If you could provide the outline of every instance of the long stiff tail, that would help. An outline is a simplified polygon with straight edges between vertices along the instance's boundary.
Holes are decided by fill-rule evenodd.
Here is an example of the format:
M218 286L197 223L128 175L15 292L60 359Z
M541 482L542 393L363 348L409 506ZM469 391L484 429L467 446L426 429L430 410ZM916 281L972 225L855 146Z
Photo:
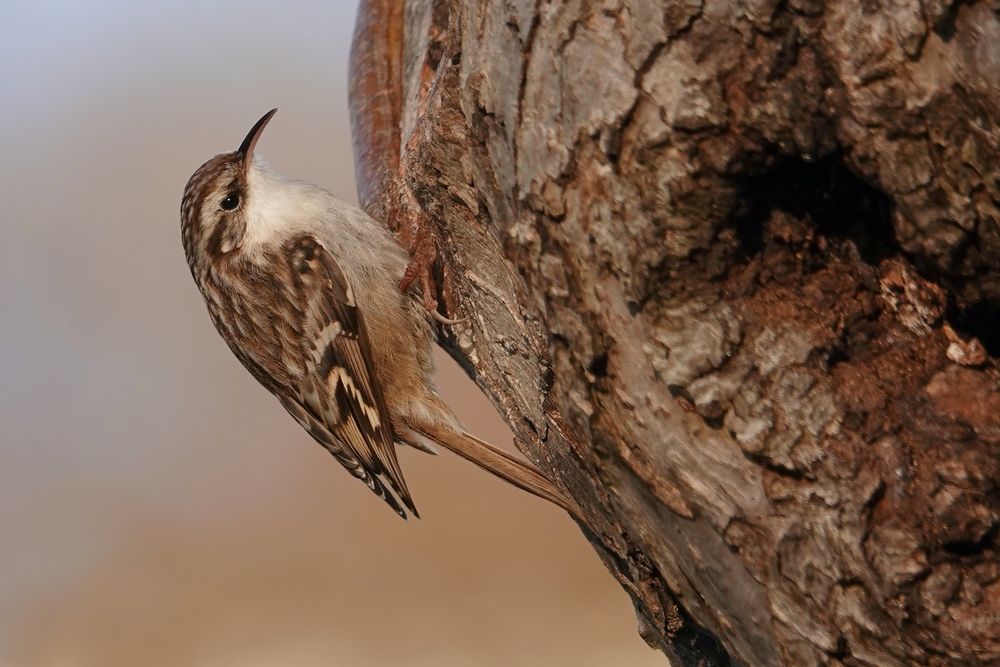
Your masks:
M570 513L576 519L582 518L580 510L574 502L562 494L549 479L533 466L464 431L457 431L445 426L422 426L410 426L415 433L429 439L475 464L485 470L530 493L553 503Z

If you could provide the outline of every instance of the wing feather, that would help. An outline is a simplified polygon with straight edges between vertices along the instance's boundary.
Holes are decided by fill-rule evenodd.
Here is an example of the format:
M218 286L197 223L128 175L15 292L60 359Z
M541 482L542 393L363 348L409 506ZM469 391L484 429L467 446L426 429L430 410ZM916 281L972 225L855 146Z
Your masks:
M370 474L367 469L353 454L334 438L325 425L304 409L302 405L292 400L282 399L282 403L291 415L326 449L331 453L344 468L367 485L373 492L384 500L396 513L405 518L405 512L402 506L396 498L377 477Z
M301 326L304 364L304 375L299 379L294 404L285 406L299 422L344 465L405 517L398 503L386 487L386 483L409 510L418 516L398 462L392 425L374 370L370 343L364 321L355 301L352 287L336 260L314 236L304 234L285 246L291 274L291 300L297 304L302 318Z

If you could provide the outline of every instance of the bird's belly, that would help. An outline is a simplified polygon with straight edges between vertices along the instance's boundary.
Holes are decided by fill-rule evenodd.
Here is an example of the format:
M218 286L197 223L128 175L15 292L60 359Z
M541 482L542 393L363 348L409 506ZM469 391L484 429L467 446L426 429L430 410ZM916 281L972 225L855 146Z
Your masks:
M360 311L363 315L370 342L378 378L382 378L385 398L391 409L396 397L414 395L416 388L424 386L430 381L433 370L431 359L431 333L424 314L398 289L398 280L388 278L383 272L360 281L355 287L355 296Z

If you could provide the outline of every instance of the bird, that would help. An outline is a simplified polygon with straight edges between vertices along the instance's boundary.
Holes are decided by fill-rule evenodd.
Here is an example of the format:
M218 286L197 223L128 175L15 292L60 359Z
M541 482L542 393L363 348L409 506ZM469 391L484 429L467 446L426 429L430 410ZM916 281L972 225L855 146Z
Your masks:
M388 230L370 216L319 187L280 175L255 154L255 147L277 108L258 119L236 151L216 155L196 170L185 186L180 212L182 245L192 276L203 297L212 323L239 361L319 444L402 517L419 516L396 453L400 443L435 454L440 445L512 484L579 516L579 507L537 468L468 433L440 396L433 381L432 347L435 333L427 310L416 295L399 287L410 258Z

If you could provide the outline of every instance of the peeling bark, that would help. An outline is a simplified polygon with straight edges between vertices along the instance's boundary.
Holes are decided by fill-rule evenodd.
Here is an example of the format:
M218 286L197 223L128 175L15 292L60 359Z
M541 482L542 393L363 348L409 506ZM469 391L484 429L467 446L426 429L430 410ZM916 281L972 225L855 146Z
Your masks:
M423 285L451 317L470 317L441 340L501 409L521 449L584 507L587 536L635 603L642 636L678 664L807 665L1000 664L1000 270L1000 5L993 2L798 0L564 0L363 0L352 55L352 108L362 203L397 232L424 273Z

